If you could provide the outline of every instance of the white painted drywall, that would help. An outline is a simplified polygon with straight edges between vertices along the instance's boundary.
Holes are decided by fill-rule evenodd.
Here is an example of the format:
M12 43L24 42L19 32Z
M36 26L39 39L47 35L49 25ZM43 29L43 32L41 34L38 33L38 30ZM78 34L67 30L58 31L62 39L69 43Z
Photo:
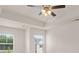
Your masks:
M59 53L59 52L62 53L67 52L65 53L74 52L78 52L79 54L79 21L75 22L73 22L66 24L60 26L54 27L48 30L47 34L46 45L48 54L49 53L54 53L52 52ZM52 24L52 26L53 26L53 25Z
M40 26L42 27L45 26L45 23L41 21L38 21L37 19L29 17L25 15L25 16L19 13L8 10L4 9L2 9L2 14L1 12L0 17L5 18L7 19L16 21L28 24Z
M10 20L5 18L0 18L0 26L2 29L0 29L1 31L0 32L2 31L2 32L9 32L9 33L13 33L15 35L15 40L14 41L15 43L14 43L14 52L22 52L23 51L23 52L28 52L29 53L30 52L30 48L29 47L30 47L30 43L29 42L31 42L29 41L30 40L30 30L32 26L32 28L37 28L40 29L41 31L44 31L46 29L42 27L28 24L30 24L22 23L23 22L13 21L13 20ZM23 47L20 45L21 47L18 46L18 44L21 44L18 39L20 38L20 40L22 40L22 45L23 45ZM38 30L34 30L34 33L35 31L39 33L39 31ZM24 50L18 50L20 48ZM20 32L20 31L22 31ZM22 34L21 33L22 32ZM20 35L21 35L21 36ZM20 36L20 37L19 36ZM24 44L24 45L23 45ZM19 48L18 47L19 47ZM22 47L22 48L21 48Z
M21 29L12 28L8 27L0 26L0 32L10 33L14 35L14 41L13 39L14 46L13 44L14 48L13 46L14 51L12 52L17 53L24 53L25 51L25 30Z

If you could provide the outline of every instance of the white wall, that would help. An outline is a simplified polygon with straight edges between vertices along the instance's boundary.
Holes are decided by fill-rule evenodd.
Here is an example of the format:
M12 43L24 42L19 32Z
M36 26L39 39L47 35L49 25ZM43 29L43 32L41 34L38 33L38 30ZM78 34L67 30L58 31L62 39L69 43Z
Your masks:
M25 30L21 29L12 28L8 27L0 26L0 32L4 32L13 34L14 36L14 41L13 39L14 46L13 44L14 48L13 46L14 52L18 53L22 53L25 52Z
M0 17L11 20L16 21L23 23L34 25L35 25L43 27L45 26L45 22L39 21L37 19L26 16L23 15L19 13L8 10L4 9L2 9L2 11L0 15Z
M47 52L51 53L56 52L61 52L59 53L64 52L79 52L79 22L70 22L72 23L62 25L60 26L54 27L48 30L47 34L47 38L46 42Z
M16 21L11 20L4 18L0 18L0 29L1 27L0 32L7 32L12 33L16 36L15 37L14 43L15 41L14 45L15 43L14 48L14 52L28 52L29 54L30 51L30 47L29 49L30 45L30 33L31 35L30 30L32 28L37 28L41 30L45 30L46 29L40 26L37 26L24 23ZM35 29L36 33L38 30L39 33L38 29L37 31ZM20 38L20 42L19 40Z

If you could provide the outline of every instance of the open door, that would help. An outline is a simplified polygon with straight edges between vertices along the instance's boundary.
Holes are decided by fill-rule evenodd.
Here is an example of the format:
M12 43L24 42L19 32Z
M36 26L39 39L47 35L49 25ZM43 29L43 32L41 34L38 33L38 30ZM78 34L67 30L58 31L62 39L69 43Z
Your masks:
M30 40L30 47L31 53L45 53L46 51L46 49L45 46L46 48L46 44L45 40L46 42L45 37L45 31L43 30L32 28L31 27L30 35L31 33Z

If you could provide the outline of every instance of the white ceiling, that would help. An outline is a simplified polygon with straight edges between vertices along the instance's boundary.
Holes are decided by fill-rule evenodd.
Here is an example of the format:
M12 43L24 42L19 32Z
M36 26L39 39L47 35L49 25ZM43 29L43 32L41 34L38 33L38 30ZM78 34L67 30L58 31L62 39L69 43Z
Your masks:
M6 5L7 6L0 6L2 9L7 10L13 12L15 12L19 14L33 18L39 21L41 21L45 23L47 23L47 25L50 25L51 23L55 24L60 23L64 23L66 20L67 22L72 20L68 20L79 16L79 6L77 5L66 5L66 8L62 9L58 9L52 10L55 11L53 12L57 14L56 15L58 16L54 17L50 15L50 16L39 15L41 16L38 15L41 9L41 6L35 7L28 7L24 5L16 5L12 6L8 5L10 6Z

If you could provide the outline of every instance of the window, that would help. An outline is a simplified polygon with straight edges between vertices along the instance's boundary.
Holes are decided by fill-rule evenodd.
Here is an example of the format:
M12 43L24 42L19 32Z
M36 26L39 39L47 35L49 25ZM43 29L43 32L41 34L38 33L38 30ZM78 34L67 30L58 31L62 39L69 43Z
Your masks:
M9 33L0 33L0 52L3 53L8 53L9 51L9 53L13 51L13 35Z
M34 34L36 35L34 35L35 47L35 53L42 53L43 51L43 46L44 42L43 39L44 41L43 35Z

